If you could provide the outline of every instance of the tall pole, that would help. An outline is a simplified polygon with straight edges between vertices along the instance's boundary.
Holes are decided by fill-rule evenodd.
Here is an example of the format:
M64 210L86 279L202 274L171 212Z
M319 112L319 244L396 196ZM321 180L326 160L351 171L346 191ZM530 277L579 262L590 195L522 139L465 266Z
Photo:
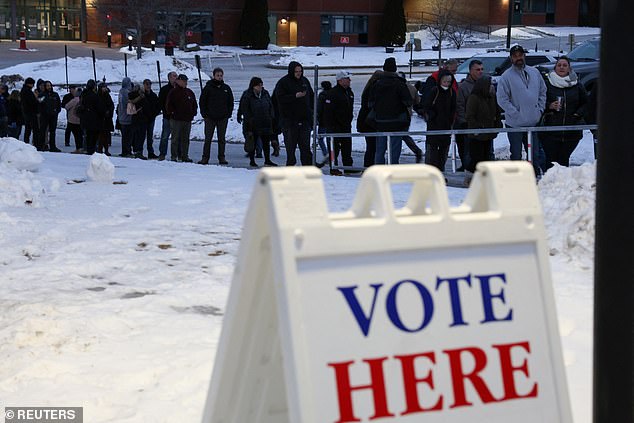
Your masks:
M16 42L17 38L17 28L18 24L17 15L17 0L11 0L11 38L13 42Z
M68 73L68 52L67 45L64 45L65 59L65 69L66 83L67 91L70 92L69 82Z
M514 0L507 0L508 2L508 11L507 26L506 47L508 49L510 48L511 40L511 32L513 16L513 6Z
M80 32L81 40L83 43L87 42L87 9L86 0L81 0L80 23Z
M600 85L598 95L599 134L597 159L594 317L593 423L634 421L633 399L634 325L633 290L634 268L632 264L634 239L634 224L631 218L631 212L634 207L634 185L625 181L631 181L633 176L634 143L623 142L624 134L634 133L634 120L622 118L634 114L634 105L628 96L613 94L622 90L622 71L610 64L621 59L624 51L634 51L634 40L631 35L630 17L634 14L634 3L630 0L602 0L601 9Z

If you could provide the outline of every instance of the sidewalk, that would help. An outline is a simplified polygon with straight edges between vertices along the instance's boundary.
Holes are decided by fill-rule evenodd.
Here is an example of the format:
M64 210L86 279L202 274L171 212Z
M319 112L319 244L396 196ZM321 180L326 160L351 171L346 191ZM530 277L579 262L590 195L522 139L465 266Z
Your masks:
M249 168L249 158L245 156L244 143L228 142L226 146L225 156L229 164L224 166L235 168ZM201 166L196 163L201 160L204 142L199 140L190 141L189 155L194 163L179 163L184 166ZM458 187L464 187L464 172L452 173L451 158L448 158L445 174L449 186ZM64 146L64 129L58 129L56 135L56 145L63 153L53 153L45 152L44 155L69 154L75 149L72 135L69 147ZM117 157L121 152L121 137L113 134L110 152L113 157ZM400 164L415 164L415 156L405 146L400 160ZM271 160L280 166L284 166L286 162L286 152L283 144L281 145L279 158L271 156ZM360 151L352 151L353 165L362 168L364 152ZM210 165L219 166L217 158L217 143L214 138L211 151ZM160 139L154 139L153 144L154 152L158 155ZM329 175L331 171L327 163L321 170L323 174ZM255 158L256 162L261 167L264 162L264 158ZM348 177L361 177L361 172L345 176ZM323 157L318 147L317 152L318 161ZM419 142L418 146L424 150L424 142ZM24 130L19 139L24 140ZM299 164L299 151L297 151L297 161ZM143 152L147 156L147 145ZM171 155L168 149L167 161ZM125 160L133 161L138 159L130 158ZM459 159L456 166L460 166Z

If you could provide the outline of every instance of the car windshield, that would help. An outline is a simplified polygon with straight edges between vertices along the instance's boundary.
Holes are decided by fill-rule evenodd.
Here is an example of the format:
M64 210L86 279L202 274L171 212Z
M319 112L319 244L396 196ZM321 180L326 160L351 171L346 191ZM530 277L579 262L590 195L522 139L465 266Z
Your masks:
M456 73L461 74L469 74L469 63L475 59L480 60L483 64L484 69L484 73L488 75L494 75L496 67L501 66L508 57L507 56L499 57L476 56L469 59L462 63L458 68Z
M570 51L570 53L566 56L572 61L580 61L599 60L599 48L600 44L598 40L594 40L582 44Z

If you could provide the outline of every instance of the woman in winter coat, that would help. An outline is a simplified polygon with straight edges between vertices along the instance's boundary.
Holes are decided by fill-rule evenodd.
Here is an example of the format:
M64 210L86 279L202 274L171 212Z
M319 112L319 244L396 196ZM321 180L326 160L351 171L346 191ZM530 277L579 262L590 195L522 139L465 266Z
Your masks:
M494 128L501 127L501 114L497 102L496 96L491 87L491 78L488 76L483 76L475 82L471 93L467 99L465 116L467 123L467 128ZM493 139L498 135L495 133L484 133L480 134L471 134L466 138L469 145L470 159L464 168L470 172L474 173L478 162L488 160L492 145Z
M106 83L103 82L98 85L98 95L105 108L105 114L103 120L103 124L98 136L97 143L98 141L97 152L110 156L109 148L111 144L111 134L114 130L113 118L114 112L114 104L110 94L110 91Z
M456 94L452 87L454 83L454 77L450 71L442 69L438 75L437 86L433 87L423 106L424 114L427 121L427 130L448 130L452 128L456 109ZM442 172L444 172L451 139L451 135L427 135L426 141L425 163L436 167Z
M587 93L582 83L580 83L575 72L571 68L569 59L563 55L557 60L554 70L549 73L546 79L547 93L546 105L547 109L544 116L544 125L551 126L576 125L584 123L583 118L587 102ZM546 167L552 167L552 163L557 163L563 166L569 166L569 159L584 134L580 131L557 131L540 133L539 137L546 155Z
M243 132L245 135L245 142L249 145L244 147L248 151L251 167L259 167L255 161L255 145L258 138L262 141L265 166L278 166L270 158L270 141L273 135L273 130L274 110L271 98L267 90L263 89L263 82L261 78L257 77L253 77L250 81L248 89L242 93L239 107L242 117Z
M53 89L51 81L45 81L44 86L44 90L41 97L41 113L40 120L42 137L48 130L48 139L49 151L54 152L61 152L61 150L57 148L55 142L57 126L58 116L61 110L61 101L59 96Z
M80 118L77 112L77 109L80 103L80 98L82 91L81 87L74 90L74 97L63 106L67 112L67 126L74 138L76 150L71 153L77 154L82 152L83 144L83 132L80 123Z
M24 122L22 113L22 109L20 101L20 91L16 90L13 90L10 95L7 101L8 134L10 136L19 139Z

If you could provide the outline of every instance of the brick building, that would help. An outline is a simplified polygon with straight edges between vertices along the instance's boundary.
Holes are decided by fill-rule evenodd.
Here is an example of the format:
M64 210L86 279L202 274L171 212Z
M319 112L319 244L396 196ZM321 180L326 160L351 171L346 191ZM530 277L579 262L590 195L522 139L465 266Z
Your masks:
M268 0L270 32L271 43L284 46L307 45L338 45L339 36L348 36L352 45L377 45L379 28L385 0ZM29 39L75 40L104 41L109 30L113 33L113 43L124 42L125 31L111 27L111 16L98 5L106 0L0 0L0 38L15 39L21 30L25 31ZM513 25L553 25L560 26L589 25L598 26L598 10L600 0L468 0L463 14L477 25L506 26L510 1L513 9ZM195 11L198 19L187 32L189 42L208 44L235 45L239 43L239 24L244 0L192 0L192 4L206 5ZM404 0L404 7L407 20L410 24L424 23L431 15L430 0ZM160 43L173 36L158 25L150 36ZM166 13L156 9L157 14Z

